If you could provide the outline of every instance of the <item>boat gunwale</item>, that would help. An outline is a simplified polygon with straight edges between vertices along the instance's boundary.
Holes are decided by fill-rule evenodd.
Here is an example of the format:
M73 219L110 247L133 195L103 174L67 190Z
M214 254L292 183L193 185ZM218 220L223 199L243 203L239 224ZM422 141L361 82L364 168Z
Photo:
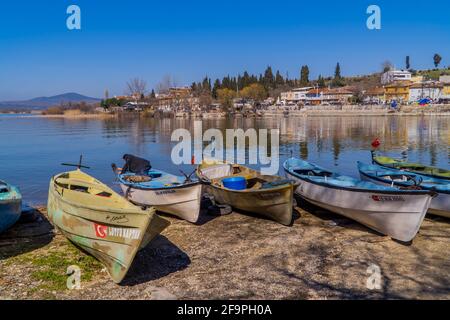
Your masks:
M175 189L181 189L191 187L198 185L203 183L200 180L198 181L191 182L178 185L163 187L153 188L149 187L139 186L139 184L126 182L122 179L122 175L118 175L119 181L119 183L128 187L130 187L134 189L152 191L166 190Z
M287 184L287 183L282 185L273 187L274 188L259 189L251 190L253 189L235 190L218 186L213 184L207 183L206 186L215 188L216 189L234 193L241 194L263 193L272 192L280 190L288 189L293 186L295 185L293 184Z
M385 190L379 189L375 190L369 189L356 188L340 186L333 185L316 181L310 179L305 176L296 173L286 168L286 162L288 161L287 159L283 165L285 172L301 180L306 181L313 184L334 189L349 191L359 192L363 192L367 193L367 192L384 194L397 195L428 195L432 196L434 194L432 191L422 190Z
M373 163L383 167L392 169L403 170L405 170L401 168L401 162L397 161L398 165L399 163L400 168L395 165L395 163L392 163L392 165L387 164L383 164L383 163L376 160L377 156L372 156L372 159ZM410 172L429 177L447 180L450 180L450 176L448 177L444 175L435 174L429 173L424 173L418 170L411 170ZM426 168L435 169L442 169L440 168L431 166L421 165L422 166L426 169ZM446 170L449 171L450 171L450 170Z
M388 179L384 179L378 176L369 174L361 170L359 166L358 165L358 170L360 174L371 179L378 181L382 183L387 183L391 184L392 182L395 184L393 185L402 186L406 186L404 187L411 186L401 182L390 181ZM450 190L443 190L431 187L428 187L423 185L417 185L425 189L425 191L435 192L439 193L450 194ZM404 174L407 175L410 173L416 176L420 176L420 174L416 174L411 172L405 171ZM389 169L393 169L395 168L391 168ZM449 184L450 186L450 181Z
M80 208L96 211L100 213L102 212L107 213L122 214L126 213L129 214L141 214L150 215L155 213L155 209L151 206L150 206L145 210L131 203L124 198L117 194L115 191L111 190L118 195L120 199L122 199L127 203L129 203L137 208L121 209L111 208L103 209L100 207L93 205L85 205L75 202L68 200L56 191L50 188L50 192L56 193L58 198L62 201L70 205L75 207ZM51 180L51 184L55 186L55 175ZM66 190L73 191L73 190L62 188Z
M213 187L214 189L221 190L234 193L241 194L263 193L276 191L290 188L295 186L294 181L280 185L269 188L263 189L252 189L236 190L223 187L224 186L219 186L210 182L210 181L206 182L202 177L204 177L209 180L201 171L201 165L199 165L196 170L196 173L200 180L200 183L204 185L209 187ZM259 171L239 164L238 166L256 172L256 177L260 176L264 176ZM240 175L232 175L228 176L219 177L221 179L229 177L238 176ZM273 177L276 177L283 181L283 177L277 175L273 175ZM231 164L226 162L224 163ZM270 182L272 181L267 181Z

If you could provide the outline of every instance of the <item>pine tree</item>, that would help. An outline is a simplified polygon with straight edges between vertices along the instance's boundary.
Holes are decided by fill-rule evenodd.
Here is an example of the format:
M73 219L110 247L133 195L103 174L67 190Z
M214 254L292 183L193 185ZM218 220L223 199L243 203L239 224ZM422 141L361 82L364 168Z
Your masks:
M334 76L335 80L340 80L341 78L341 70L339 62L338 62L335 69L335 74Z
M326 87L325 79L320 75L319 75L318 79L317 84L319 88L323 88Z
M333 86L338 87L343 86L345 85L343 80L342 79L341 72L341 68L339 63L337 63L335 70L335 75L333 81Z
M205 93L211 93L211 83L210 79L206 76L203 80L202 85L202 91Z
M273 88L274 82L274 76L272 70L273 69L269 66L268 66L265 71L264 76L264 83L263 85L267 88Z
M275 78L275 84L277 87L280 86L284 85L284 79L281 75L279 70L277 70Z
M409 70L410 68L410 56L406 56L406 60L405 64L406 70Z
M300 85L305 86L307 86L309 83L309 67L306 65L301 67L300 81Z
M218 98L217 93L218 90L221 89L221 84L219 79L216 79L214 83L214 85L212 91L212 96L215 100L216 99Z

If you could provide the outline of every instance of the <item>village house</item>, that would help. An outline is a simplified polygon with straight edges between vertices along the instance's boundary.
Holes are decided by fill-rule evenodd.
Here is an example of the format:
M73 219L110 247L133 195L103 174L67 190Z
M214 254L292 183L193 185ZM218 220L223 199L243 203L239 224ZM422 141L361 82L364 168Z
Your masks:
M385 101L388 102L394 101L394 100L400 103L407 103L409 100L409 87L411 86L411 82L409 81L400 81L398 82L394 82L387 85L385 85Z
M340 105L349 103L351 98L353 97L354 93L350 88L342 87L344 88L339 88L325 89L322 93L322 99L323 97L322 103L326 103L334 105L339 104L341 104Z
M441 100L447 101L450 102L450 76L448 75L444 76L441 76L440 79L439 79L443 86L442 91Z
M175 98L186 98L190 96L191 94L191 88L189 87L171 87L173 88L169 88L169 95Z
M299 88L296 88L286 92L281 92L280 97L281 101L285 104L292 103L305 103L306 99L306 93L314 87L303 87Z
M306 94L306 99L305 104L310 105L318 105L322 104L322 99L323 101L322 94L323 90L326 90L323 88L312 88L314 89L310 89Z
M401 81L402 82L407 81L411 81L412 76L411 72L410 72L406 70L391 70L382 74L381 78L381 82L383 85Z
M375 87L368 89L364 94L364 103L369 104L384 104L386 100L385 93L385 89L382 87Z
M413 83L409 88L409 102L417 102L424 98L429 99L433 101L439 101L442 95L443 84L439 82L435 81L425 81L418 83Z
M341 88L313 88L309 90L306 94L306 104L313 105L327 104L332 105L336 105L340 104L340 105L349 103L351 98L354 96L354 92L347 87Z

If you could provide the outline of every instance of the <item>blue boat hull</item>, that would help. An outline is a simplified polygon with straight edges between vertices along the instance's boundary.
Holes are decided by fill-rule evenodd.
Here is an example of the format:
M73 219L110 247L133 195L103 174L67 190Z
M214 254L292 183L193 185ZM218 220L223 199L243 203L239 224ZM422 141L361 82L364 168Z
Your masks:
M13 199L15 200L0 201L0 233L2 233L16 223L20 217L21 213L21 199Z

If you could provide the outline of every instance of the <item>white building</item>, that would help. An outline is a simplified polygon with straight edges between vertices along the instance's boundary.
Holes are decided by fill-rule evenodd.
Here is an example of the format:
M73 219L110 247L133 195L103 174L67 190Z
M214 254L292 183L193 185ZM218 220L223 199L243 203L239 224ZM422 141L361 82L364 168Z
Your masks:
M384 84L388 84L397 81L410 81L412 77L412 75L409 71L405 70L391 70L382 74L381 78L381 82L384 86Z
M410 102L416 102L422 99L427 98L433 101L438 101L442 96L443 83L432 81L425 81L427 82L415 83L410 86L409 99Z
M286 92L282 92L280 96L282 103L283 101L286 105L288 103L292 103L305 102L307 92L313 88L314 87L300 87L302 88L297 88L293 89L290 91Z

